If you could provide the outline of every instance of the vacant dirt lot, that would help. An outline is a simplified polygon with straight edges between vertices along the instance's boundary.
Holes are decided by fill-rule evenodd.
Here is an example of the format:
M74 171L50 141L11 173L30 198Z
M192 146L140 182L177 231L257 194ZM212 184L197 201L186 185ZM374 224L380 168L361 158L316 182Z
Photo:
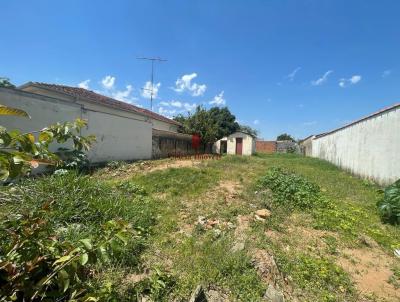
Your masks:
M287 155L267 155L249 158L243 157L226 157L220 160L198 161L180 161L164 160L123 165L116 168L105 168L92 176L114 183L124 180L143 186L147 192L161 204L157 225L147 248L142 257L142 272L126 277L126 283L142 281L144 273L151 275L156 270L172 276L174 282L163 295L165 301L180 301L188 299L195 288L199 285L216 301L284 301L358 301L400 301L399 260L393 256L393 249L400 244L400 232L398 228L381 223L375 209L375 204L380 195L378 188L364 182L324 162L318 160ZM271 166L285 167L319 185L324 196L332 202L332 207L322 211L292 209L274 204L271 192L259 188L258 181Z

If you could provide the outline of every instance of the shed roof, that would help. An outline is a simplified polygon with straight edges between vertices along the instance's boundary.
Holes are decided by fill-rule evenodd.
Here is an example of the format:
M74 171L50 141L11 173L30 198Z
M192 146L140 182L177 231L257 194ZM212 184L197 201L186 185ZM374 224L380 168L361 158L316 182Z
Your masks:
M386 107L376 112L364 117L352 122L347 124L343 126L327 132L316 135L315 138L316 139L323 137L341 130L347 128L351 126L369 119L384 113L395 109L400 108L400 103L395 103L395 104L388 107Z
M149 110L121 101L100 94L83 88L54 84L45 83L37 82L29 82L17 88L24 90L26 87L35 87L42 88L56 92L68 95L75 98L81 98L109 107L122 110L134 112L158 120L171 124L177 125L181 125L180 123L161 115Z
M254 138L256 138L256 136L247 132L242 130L239 130L229 135L232 135L236 133L242 133L250 136Z

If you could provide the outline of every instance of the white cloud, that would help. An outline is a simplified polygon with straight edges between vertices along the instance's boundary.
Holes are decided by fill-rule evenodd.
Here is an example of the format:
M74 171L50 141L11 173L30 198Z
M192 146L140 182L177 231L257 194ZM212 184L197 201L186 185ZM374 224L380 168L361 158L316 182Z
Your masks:
M316 80L311 81L311 83L313 86L317 86L321 85L325 82L327 81L328 77L328 76L334 71L330 70L326 72L325 72L322 77L321 77Z
M185 113L193 111L197 106L197 104L195 103L189 103L185 102L185 103L179 101L173 100L169 102L163 101L158 104L159 106L159 110L163 111L163 112L171 114L172 111L173 113L174 114ZM169 107L172 109L167 109L164 107Z
M88 89L89 89L89 87L90 79L86 79L88 80L85 80L79 83L78 86L79 88Z
M176 116L177 111L174 109L170 110L172 109L165 109L164 107L160 106L158 109L159 114L163 115L169 118L172 118L175 114Z
M115 79L116 79L115 77L108 75L104 77L101 82L102 86L106 89L109 90L114 88Z
M343 78L339 80L339 86L343 88L356 84L361 81L362 77L361 75L353 75L353 76L347 79Z
M187 103L184 103L183 106L184 107L186 111L193 111L197 106L197 104L195 103L191 104Z
M223 98L224 92L225 91L221 91L219 94L214 97L212 101L209 102L209 104L214 105L221 106L219 105L224 105L226 104L226 100Z
M192 80L197 77L197 73L193 73L191 74L183 75L182 77L177 79L175 83L176 88L172 88L175 92L181 93L185 91L186 90L193 96L202 96L208 87L204 84L202 84L192 83Z
M130 94L132 93L134 89L132 85L127 85L125 90L117 91L111 93L111 96L115 99L126 102L131 103L138 99L134 97Z
M144 86L141 93L142 97L149 99L151 98L151 92L153 96L153 99L156 99L158 95L158 92L161 85L161 83L153 84L153 88L150 81L147 81Z
M254 126L255 125L257 125L261 122L257 119L253 121Z
M391 70L386 70L382 73L382 77L384 78L390 76L392 72Z
M297 68L293 70L290 74L287 75L287 78L291 81L293 81L298 71L300 71L301 67L297 67Z
M170 104L171 106L181 108L182 107L182 103L179 101L171 101Z

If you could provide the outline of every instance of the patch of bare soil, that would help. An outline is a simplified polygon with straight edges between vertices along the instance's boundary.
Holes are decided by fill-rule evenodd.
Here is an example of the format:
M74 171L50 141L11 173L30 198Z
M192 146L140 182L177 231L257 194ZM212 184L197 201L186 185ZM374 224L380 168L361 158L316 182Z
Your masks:
M150 167L150 168L145 170L146 173L150 172L172 168L180 168L191 167L195 167L201 164L202 162L203 161L195 160L174 160L172 161L168 161L159 165L155 165Z
M198 209L197 201L187 201L185 204L185 208L181 211L180 215L180 219L179 223L180 227L179 233L189 235L192 233L196 224L200 227L207 229L227 229L233 227L231 223L217 219L213 219L206 217L206 213L199 212L198 214L197 221L188 222L187 219L192 214L194 209ZM217 198L222 195L226 204L237 198L242 188L239 182L231 181L229 180L219 181L219 184L204 194L201 200L201 204L207 204L209 208L215 207Z
M242 186L239 182L230 180L222 180L216 187L209 191L205 194L206 199L212 201L217 196L222 194L223 198L226 203L230 203L234 201L238 197L242 190Z
M342 251L342 255L338 260L338 264L346 271L350 274L357 288L362 295L368 296L372 295L385 301L400 301L400 290L396 289L393 285L387 282L393 273L390 268L394 266L394 260L378 248L364 248L362 249L346 249Z
M337 237L336 233L327 231L318 230L301 226L293 226L285 229L285 232L280 232L272 230L268 230L264 233L269 239L278 244L285 244L285 242L290 242L290 246L284 247L285 251L292 248L301 252L307 249L312 252L313 251L319 254L319 252L327 248L327 245L324 239L326 236Z
M126 164L116 168L106 167L99 170L94 173L94 176L97 178L106 180L111 178L115 180L123 180L131 177L136 174L144 174L149 173L154 171L165 170L171 168L175 168L196 167L200 165L203 161L199 160L183 160L163 159L161 160L155 160L143 161Z

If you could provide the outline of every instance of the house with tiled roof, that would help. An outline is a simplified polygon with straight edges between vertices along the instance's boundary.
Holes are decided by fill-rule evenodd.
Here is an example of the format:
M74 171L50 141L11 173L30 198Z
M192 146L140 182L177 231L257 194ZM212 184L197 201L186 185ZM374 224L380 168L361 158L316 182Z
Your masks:
M87 89L63 85L34 82L29 82L18 87L18 88L22 90L34 93L63 99L67 101L91 103L96 106L102 106L118 110L119 111L131 112L137 114L147 117L151 122L154 129L166 131L177 132L177 129L180 124L173 120L149 110L142 108L126 102L120 101Z
M132 160L165 157L169 155L191 153L191 136L178 133L179 123L173 120L149 110L82 88L52 84L33 82L29 82L15 89L0 88L0 96L2 104L22 109L30 114L31 119L27 119L12 117L5 117L1 124L9 129L18 129L25 132L38 130L57 122L72 121L78 118L86 119L88 123L82 134L94 134L98 140L88 154L91 162L105 162L113 160Z

